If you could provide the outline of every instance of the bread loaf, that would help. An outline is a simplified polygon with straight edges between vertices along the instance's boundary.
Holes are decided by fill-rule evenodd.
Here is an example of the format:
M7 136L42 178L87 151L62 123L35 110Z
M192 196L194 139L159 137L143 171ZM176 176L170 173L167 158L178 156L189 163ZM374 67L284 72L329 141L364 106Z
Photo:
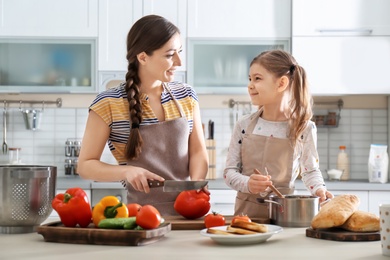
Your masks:
M380 230L380 219L379 217L372 213L362 211L358 210L358 211L354 212L348 220L343 224L340 227L346 230L354 232L376 232Z
M360 201L358 197L355 195L344 194L346 195L341 195L337 196L322 206L320 210L316 216L312 219L311 223L312 229L328 228L340 226L345 223L348 219L358 208Z

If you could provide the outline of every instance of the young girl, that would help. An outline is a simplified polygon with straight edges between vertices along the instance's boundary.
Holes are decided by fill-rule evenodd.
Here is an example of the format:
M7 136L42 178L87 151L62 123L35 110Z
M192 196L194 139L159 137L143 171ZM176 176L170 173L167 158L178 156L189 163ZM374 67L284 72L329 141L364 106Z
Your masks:
M283 194L293 194L295 179L301 174L303 182L313 195L320 197L320 203L333 196L326 188L319 166L318 155L316 148L316 125L311 121L312 113L312 99L309 93L305 71L290 54L282 50L274 50L264 52L254 58L250 65L248 91L253 104L259 106L259 110L251 115L245 116L237 122L231 140L224 175L226 184L237 191L235 207L235 214L246 214L251 217L268 217L268 203L260 204L256 199L260 197L267 197L270 192L269 185L273 184Z
M81 149L78 169L81 177L98 181L124 181L128 190L127 203L150 204L154 205L162 215L177 215L173 207L174 202L178 193L172 192L163 192L162 188L149 188L147 180L151 179L161 181L165 179L184 180L204 180L207 172L208 164L207 152L204 141L197 96L193 88L186 84L173 81L176 69L181 65L180 51L182 47L179 29L165 18L155 15L149 15L142 18L135 23L130 30L127 37L127 51L128 69L125 81L117 87L103 92L98 95L91 105ZM112 165L101 162L100 158L106 142L119 165Z

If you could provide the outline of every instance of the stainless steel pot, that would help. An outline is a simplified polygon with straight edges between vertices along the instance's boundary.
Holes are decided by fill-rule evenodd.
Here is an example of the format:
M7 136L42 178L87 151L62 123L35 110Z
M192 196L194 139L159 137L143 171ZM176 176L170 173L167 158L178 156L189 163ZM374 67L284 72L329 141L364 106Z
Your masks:
M286 195L283 199L275 196L271 196L269 200L259 200L259 202L266 202L270 203L270 213L271 223L277 225L284 227L309 227L314 216L318 213L320 206L319 201L319 197L312 196L308 195Z
M52 211L51 203L55 195L56 189L57 168L53 166L21 165L0 165L0 172L0 233L4 233L8 234L15 233L26 233L35 232L37 226L47 219Z

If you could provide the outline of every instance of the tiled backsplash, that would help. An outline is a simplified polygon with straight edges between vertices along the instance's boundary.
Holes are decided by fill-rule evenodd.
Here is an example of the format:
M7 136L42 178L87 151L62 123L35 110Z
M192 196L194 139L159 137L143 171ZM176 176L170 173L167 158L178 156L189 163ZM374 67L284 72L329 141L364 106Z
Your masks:
M9 108L8 113L7 142L10 147L21 147L21 161L26 164L43 165L56 165L58 169L58 176L64 176L65 142L68 138L81 139L83 135L89 109L83 108L46 108L42 116L41 128L35 131L26 130L21 113L17 108ZM388 144L388 120L387 109L342 109L339 127L335 128L318 128L318 148L320 159L320 167L322 171L326 169L335 168L339 145L345 145L350 158L351 178L368 180L367 166L370 146L371 143ZM231 112L228 108L224 109L203 109L201 113L203 122L206 126L209 119L215 121L215 134L217 158L217 177L221 179L232 130ZM107 147L102 154L102 160L108 163L116 163ZM8 156L0 154L0 163L8 163ZM205 136L207 137L207 126Z

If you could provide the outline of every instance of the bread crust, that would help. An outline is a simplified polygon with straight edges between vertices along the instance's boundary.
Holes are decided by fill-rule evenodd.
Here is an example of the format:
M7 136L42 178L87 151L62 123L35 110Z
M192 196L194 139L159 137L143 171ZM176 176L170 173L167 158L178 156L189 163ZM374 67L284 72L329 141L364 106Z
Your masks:
M268 228L265 225L253 222L237 221L236 221L230 225L233 227L240 228L252 231L259 233L264 233L268 232Z
M354 212L348 220L343 224L340 227L346 230L354 232L376 232L380 230L380 219L379 217L372 213L362 211L358 210L358 211Z
M336 227L340 226L346 222L358 208L360 203L360 199L355 195L347 194L337 196L322 206L318 214L312 219L311 224L313 229L327 228Z

